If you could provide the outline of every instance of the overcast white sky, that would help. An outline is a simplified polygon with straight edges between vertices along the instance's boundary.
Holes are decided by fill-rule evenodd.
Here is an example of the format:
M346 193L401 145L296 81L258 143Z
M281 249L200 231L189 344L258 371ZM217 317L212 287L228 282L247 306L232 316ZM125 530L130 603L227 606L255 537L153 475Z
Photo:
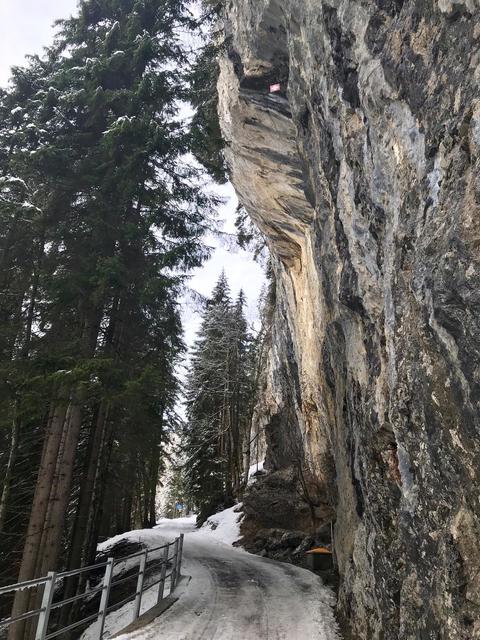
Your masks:
M22 63L26 54L41 53L42 47L51 43L53 33L51 26L56 19L67 17L73 13L77 5L76 0L0 0L0 84L5 85L8 79L10 66Z
M0 0L0 85L7 85L10 66L21 65L26 54L41 53L42 47L50 44L54 35L51 26L56 19L64 18L74 13L77 5L77 0ZM239 249L234 252L227 251L224 247L218 246L215 251L213 257L201 268L194 273L190 284L193 289L208 297L223 268L226 273L234 296L242 287L245 292L249 303L248 316L250 321L254 321L256 317L258 295L264 282L263 269L251 259L250 254ZM234 230L233 221L237 202L232 186L220 187L220 192L226 199L226 204L221 207L220 215L225 221L225 231L230 232ZM191 344L199 321L197 314L192 308L186 308L184 314L187 344Z

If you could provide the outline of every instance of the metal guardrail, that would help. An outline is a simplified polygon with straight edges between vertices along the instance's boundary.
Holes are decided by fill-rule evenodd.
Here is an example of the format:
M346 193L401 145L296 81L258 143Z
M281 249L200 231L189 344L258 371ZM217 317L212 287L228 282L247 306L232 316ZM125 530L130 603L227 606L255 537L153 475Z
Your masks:
M170 593L173 592L181 574L184 535L182 534L172 542L116 559L110 556L106 562L74 570L62 572L49 572L47 576L37 579L0 587L0 596L20 590L40 587L44 585L41 607L0 621L0 629L24 620L38 617L35 640L49 640L94 620L100 620L98 640L103 640L106 617L109 612L120 607L134 599L132 622L140 616L142 597L144 592L158 585L157 604L163 600L166 580L170 577ZM84 599L101 591L100 605L97 612L67 626L48 633L51 612L76 601ZM101 585L61 601L53 602L57 581L80 574L105 567L104 575ZM160 561L161 566L159 579L145 584L148 556L163 549L164 553ZM111 588L137 578L135 591L126 598L109 606ZM135 558L139 558L138 572L120 579L114 578L114 567L120 563ZM167 575L167 566L173 560L172 570ZM168 555L172 545L174 550L172 556Z

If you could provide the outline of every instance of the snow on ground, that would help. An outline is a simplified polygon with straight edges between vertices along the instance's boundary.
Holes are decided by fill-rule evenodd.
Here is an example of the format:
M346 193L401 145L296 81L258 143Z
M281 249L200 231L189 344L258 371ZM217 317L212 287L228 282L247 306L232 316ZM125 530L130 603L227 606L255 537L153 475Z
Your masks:
M154 529L140 529L121 534L108 539L97 546L97 552L100 552L104 553L117 544L123 541L127 541L133 543L140 543L149 548L153 548L171 541L170 540L161 536L159 532Z
M97 552L107 553L110 548L123 541L134 543L141 543L151 550L168 542L173 542L178 535L183 532L196 532L196 515L174 520L166 518L160 518L156 527L152 529L143 529L127 532L108 539L97 546ZM104 639L108 639L133 622L133 602L129 602L119 609L108 614L105 626ZM157 604L158 584L144 593L142 599L141 614ZM139 556L116 564L114 570L114 576L131 569L139 563ZM85 630L79 640L98 640L99 624L97 620ZM163 550L150 554L148 559L156 559L162 556ZM168 595L170 591L170 584L167 578L164 595ZM149 578L150 582L158 579L159 574L152 574Z
M195 527L195 516L170 520L163 517L153 530L132 532L115 538L145 542L152 548L166 541L172 541L182 532L185 536L182 574L191 576L191 581L185 588L185 582L176 593L180 596L173 606L149 625L131 634L119 636L118 640L208 640L267 640L274 637L285 640L340 640L333 614L334 596L317 575L291 565L260 558L230 545L240 537L239 529L242 516L237 505L209 518L200 530ZM132 621L133 604L129 603L107 617L105 639L112 637ZM142 613L156 603L157 587L145 593L142 605ZM98 624L94 623L83 635L81 640L98 640ZM102 550L108 549L113 539L101 544Z
M143 529L129 532L115 536L97 545L97 552L107 553L110 548L121 542L138 543L149 549L154 549L157 547L162 546L172 541L172 539L161 535L159 532L151 529ZM137 556L115 564L113 574L114 577L130 570L139 565L140 557ZM150 552L148 557L149 561L162 559L164 553L164 549L160 549L155 551Z
M111 612L107 615L104 634L103 636L104 640L110 638L133 622L133 601L126 604L116 611ZM141 613L144 613L157 604L157 599L158 585L146 591L142 598ZM80 639L81 640L98 640L100 623L96 621L85 630ZM168 579L167 581L165 595L169 595Z
M107 553L110 548L123 541L142 544L149 549L154 549L174 540L176 536L165 535L154 529L143 529L129 532L115 536L97 545L97 552ZM106 619L104 639L107 639L124 628L133 621L133 603L129 602L119 609L110 613ZM144 593L142 600L141 613L145 612L157 603L158 584ZM138 556L115 564L113 574L114 578L120 574L130 570L139 565L140 557ZM86 629L79 640L98 640L99 628L99 622L96 621ZM149 560L160 559L163 555L164 549L149 553ZM146 582L158 579L158 574L154 574L148 577ZM169 595L169 580L166 584L165 595ZM135 581L132 581L132 594L135 587Z
M198 533L207 536L211 539L226 544L231 545L240 539L240 524L243 518L241 511L242 503L209 517Z
M157 525L154 530L167 528L171 525L175 527L175 529L184 529L190 531L192 527L196 527L197 514L192 515L175 519L165 518L160 518L157 523Z
M340 639L333 613L335 599L331 590L325 587L319 577L311 572L291 565L258 557L221 542L222 538L230 540L238 536L238 515L233 508L212 517L219 524L213 530L207 525L198 530L188 530L179 519L171 521L164 520L158 527L165 533L183 531L185 535L183 573L191 577L191 581L173 606L150 624L134 632L118 636L118 640L223 640L332 640Z

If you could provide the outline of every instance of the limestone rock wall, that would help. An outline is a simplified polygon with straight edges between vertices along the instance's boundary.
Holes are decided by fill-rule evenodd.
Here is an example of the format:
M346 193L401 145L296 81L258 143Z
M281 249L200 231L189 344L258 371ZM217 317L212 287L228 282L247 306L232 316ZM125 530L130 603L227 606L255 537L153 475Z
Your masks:
M298 445L318 485L319 497L335 510L335 548L341 576L338 611L347 638L370 640L451 640L480 638L480 415L480 7L477 0L234 0L226 3L225 32L228 51L222 59L219 89L221 118L233 183L243 204L267 238L274 260L277 302L258 418L267 435L267 462L272 471L286 467ZM282 94L268 95L272 82L282 83Z

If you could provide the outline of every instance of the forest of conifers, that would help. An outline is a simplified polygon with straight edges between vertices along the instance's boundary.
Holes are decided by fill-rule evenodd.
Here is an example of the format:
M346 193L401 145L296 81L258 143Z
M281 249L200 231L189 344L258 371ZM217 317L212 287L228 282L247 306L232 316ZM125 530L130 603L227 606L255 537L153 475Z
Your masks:
M9 86L0 93L0 585L45 575L48 570L74 568L94 562L98 540L140 526L153 526L156 521L156 492L175 434L182 447L175 479L187 501L205 512L230 498L240 489L249 455L242 445L248 441L258 343L246 325L243 294L232 302L223 276L205 307L201 331L194 349L187 384L185 425L177 416L182 389L176 372L185 352L179 306L188 273L208 257L203 235L211 228L216 202L204 187L206 172L189 159L193 153L215 177L222 179L217 126L211 101L215 72L207 62L212 53L210 44L194 56L183 44L189 32L196 38L210 17L195 18L182 0L84 0L76 16L57 24L57 38L41 57L31 57L23 68L14 68ZM19 591L13 609L18 614L33 606L27 591ZM189 100L197 111L188 124L180 113ZM81 587L75 579L66 582L64 597L70 597ZM18 623L10 637L22 638L27 631Z

